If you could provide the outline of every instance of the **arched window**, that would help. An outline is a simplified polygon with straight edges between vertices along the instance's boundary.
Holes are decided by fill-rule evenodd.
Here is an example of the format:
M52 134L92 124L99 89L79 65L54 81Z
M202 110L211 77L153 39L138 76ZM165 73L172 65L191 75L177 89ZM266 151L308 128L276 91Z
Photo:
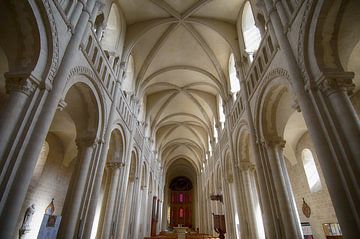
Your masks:
M213 124L214 138L216 144L218 141L218 132L216 126L216 122L214 118L213 120Z
M248 0L245 4L243 11L242 18L242 31L244 39L246 51L249 54L251 62L253 60L253 56L255 52L258 48L261 40L261 37L260 32L256 26L251 6L249 1Z
M302 159L305 172L310 190L312 192L316 192L320 191L322 187L318 171L317 170L313 155L311 151L309 149L305 148L302 152Z
M221 124L222 129L223 128L225 120L225 118L226 118L224 113L223 102L221 97L219 97L218 105L219 115L219 120Z
M122 90L126 91L127 92L133 92L134 86L134 78L133 80L134 74L134 61L132 55L130 55L129 58L127 66L126 75L125 73L125 78L122 84Z
M104 49L109 51L110 52L115 52L119 42L121 30L121 20L118 8L115 4L112 4L108 18L102 41L102 45Z
M236 100L236 94L240 89L240 84L238 78L237 79L236 69L234 56L235 55L231 54L229 60L228 69L229 73L230 85L230 89L233 96Z

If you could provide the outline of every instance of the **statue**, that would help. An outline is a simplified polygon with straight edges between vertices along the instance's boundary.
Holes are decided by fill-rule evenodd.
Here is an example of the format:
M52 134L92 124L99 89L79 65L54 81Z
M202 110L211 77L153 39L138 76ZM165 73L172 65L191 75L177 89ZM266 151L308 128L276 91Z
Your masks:
M32 229L30 229L30 225L32 218L32 217L35 211L35 204L32 204L32 205L28 207L25 213L23 221L21 226L19 230L19 238L24 238L27 233Z

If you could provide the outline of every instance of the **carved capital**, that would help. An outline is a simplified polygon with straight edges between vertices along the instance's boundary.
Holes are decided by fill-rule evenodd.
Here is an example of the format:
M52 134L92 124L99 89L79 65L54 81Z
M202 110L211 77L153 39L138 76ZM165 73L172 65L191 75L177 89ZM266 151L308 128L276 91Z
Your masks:
M345 91L346 92L350 95L352 94L355 87L352 80L353 74L347 74L341 75L333 74L335 75L327 76L323 76L320 80L318 86L325 94L330 95L337 92L341 91Z
M248 171L248 170L250 171L255 170L255 165L248 161L242 161L241 163L240 161L239 169L240 167L240 171Z
M110 161L106 163L106 166L111 169L116 169L124 167L125 165L123 162L119 161Z
M279 137L272 137L268 140L267 141L267 145L271 147L275 147L277 146L281 148L284 148L286 143L287 142L283 139Z
M30 79L28 75L13 75L5 74L6 80L6 91L9 95L12 92L21 92L29 96L34 92L37 86L37 84L31 79Z
M68 104L64 101L66 100L61 99L58 104L57 110L61 111L65 110L64 109L67 105Z
M291 108L297 111L297 112L301 112L301 109L299 104L297 100L298 99L294 99L294 101L292 105L291 104Z
M95 147L97 143L97 141L94 137L85 135L83 136L78 137L75 141L76 141L76 144L79 149L82 148L91 147Z

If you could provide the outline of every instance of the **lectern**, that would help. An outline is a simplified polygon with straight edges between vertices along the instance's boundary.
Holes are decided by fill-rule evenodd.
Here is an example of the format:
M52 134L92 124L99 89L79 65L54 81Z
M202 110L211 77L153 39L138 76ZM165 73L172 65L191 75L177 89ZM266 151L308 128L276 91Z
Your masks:
M219 238L221 239L225 239L226 228L225 223L225 215L217 215L213 214L214 224L214 230L219 234Z

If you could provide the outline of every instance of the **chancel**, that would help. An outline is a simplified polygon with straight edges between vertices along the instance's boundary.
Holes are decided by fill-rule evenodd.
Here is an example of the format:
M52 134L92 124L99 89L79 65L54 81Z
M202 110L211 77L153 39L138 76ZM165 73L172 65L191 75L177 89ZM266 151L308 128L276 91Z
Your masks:
M2 0L0 7L0 239L26 238L71 239L139 239L174 238L203 239L217 238L238 239L360 239L360 20L360 0Z

